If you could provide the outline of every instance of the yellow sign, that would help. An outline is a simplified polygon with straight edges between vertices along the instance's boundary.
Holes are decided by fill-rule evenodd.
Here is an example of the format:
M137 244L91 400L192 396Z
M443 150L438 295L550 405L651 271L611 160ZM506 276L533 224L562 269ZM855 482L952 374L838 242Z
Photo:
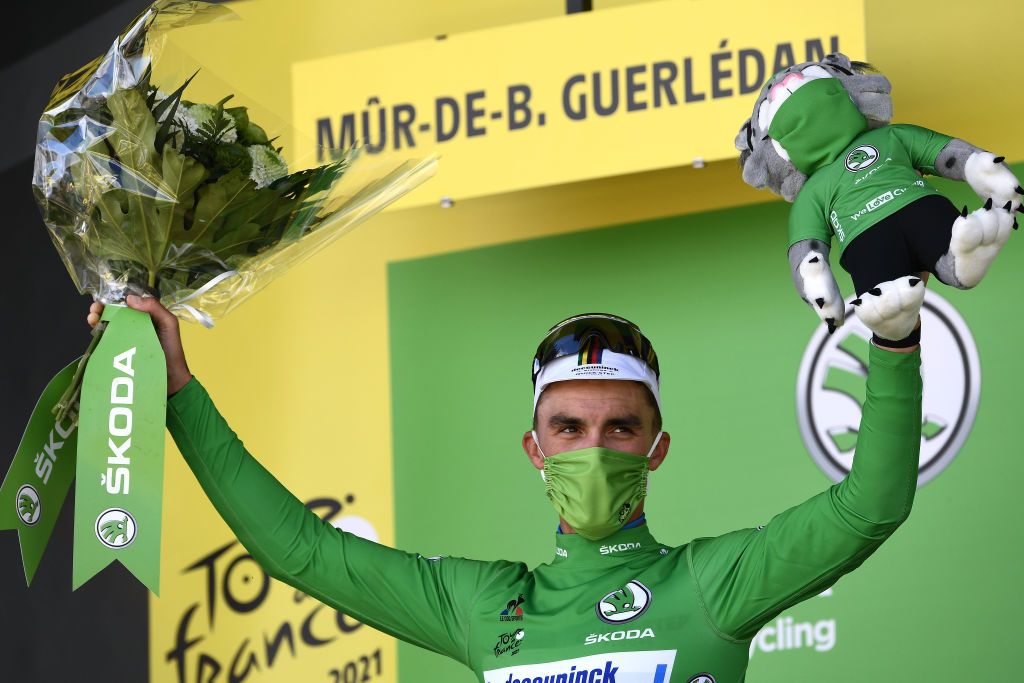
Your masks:
M320 681L340 683L395 681L394 641L375 630L270 577L204 504L190 514L182 509L175 518L179 521L168 543L176 552L164 554L162 567L167 589L161 599L152 601L151 667L153 681ZM379 516L380 501L373 495L358 495L352 489L343 494L315 497L306 501L307 507L338 528L375 541L379 540L377 525L369 520ZM298 488L315 490L328 480L338 482L353 478L336 471L326 475L322 463L317 463L318 476Z
M456 200L555 184L736 157L733 138L752 108L754 95L766 79L781 68L839 51L861 60L866 52L863 2L838 3L822 13L819 2L801 0L787 4L786 12L766 16L763 3L746 0L729 3L673 0L647 3L407 43L298 63L293 68L293 116L301 133L325 148L344 148L360 140L371 155L416 157L435 151L442 155L440 172L428 187L404 199L402 207L435 202L446 196Z

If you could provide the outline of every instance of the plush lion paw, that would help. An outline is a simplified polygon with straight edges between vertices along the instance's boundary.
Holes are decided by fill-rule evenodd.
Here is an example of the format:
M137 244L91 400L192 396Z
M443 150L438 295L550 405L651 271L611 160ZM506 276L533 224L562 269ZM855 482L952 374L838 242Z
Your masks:
M998 206L1004 206L1008 201L1011 205L1011 211L1019 208L1024 197L1024 188L1009 168L1003 163L1004 157L997 157L988 152L974 152L967 159L964 170L965 178L975 192L983 199L990 199Z
M798 270L803 286L802 294L807 302L819 317L828 327L830 334L844 323L845 311L845 304L827 259L822 253L812 250L807 253L800 263Z
M953 225L949 252L953 257L954 273L964 288L969 288L978 284L1008 239L1011 231L1016 225L1010 201L1000 208L993 208L990 198L984 207L968 214L965 206L960 217L956 219Z
M895 280L881 283L852 302L859 318L874 333L881 338L894 341L904 339L914 330L925 295L925 287L920 277L907 276Z

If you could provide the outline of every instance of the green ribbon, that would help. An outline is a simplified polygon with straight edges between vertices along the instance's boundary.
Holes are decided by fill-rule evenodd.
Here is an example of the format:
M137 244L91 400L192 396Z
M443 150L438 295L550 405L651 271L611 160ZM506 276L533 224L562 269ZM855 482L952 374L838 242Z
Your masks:
M155 594L159 595L159 579L163 478L164 433L166 416L166 363L149 315L121 306L107 305L101 318L109 322L86 366L80 400L73 562L73 590L79 587L116 559Z
M72 382L80 360L76 360L63 369L47 384L32 413L12 463L0 489L0 529L17 529L27 584L31 584L75 474L75 460L77 444L77 419L72 411L59 423L51 410Z

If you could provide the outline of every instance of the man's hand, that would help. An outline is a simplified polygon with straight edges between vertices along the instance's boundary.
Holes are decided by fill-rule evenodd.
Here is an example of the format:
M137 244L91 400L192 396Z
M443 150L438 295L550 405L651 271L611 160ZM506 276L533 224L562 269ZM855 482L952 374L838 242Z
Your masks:
M167 394L171 396L184 387L192 377L186 361L180 335L178 319L154 297L129 295L126 300L128 307L150 315L165 356L167 371ZM105 306L99 302L91 304L87 320L91 327L95 327L99 322Z

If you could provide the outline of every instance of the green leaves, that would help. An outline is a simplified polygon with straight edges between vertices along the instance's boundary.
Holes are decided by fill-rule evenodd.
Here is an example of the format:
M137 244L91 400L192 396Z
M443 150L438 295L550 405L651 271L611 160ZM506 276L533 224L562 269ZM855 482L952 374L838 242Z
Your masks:
M228 229L221 231L212 245L211 251L220 257L224 258L245 252L250 244L254 243L260 236L262 226L257 223L248 222L233 225Z
M193 195L200 182L206 177L207 171L201 164L180 154L170 146L164 146L161 168L163 193L170 201L130 193L128 201L128 215L131 234L142 254L142 264L148 272L148 286L155 286L158 272L163 268L172 236L183 232L186 212L193 206Z
M79 284L114 279L159 291L160 295L181 298L226 271L260 267L280 244L297 240L322 223L335 186L348 167L345 161L291 174L263 128L250 121L247 107L224 107L230 96L214 104L188 102L183 95L195 74L167 96L146 77L133 88L119 90L59 119L49 119L52 140L61 144L44 151L54 174L34 188L48 226L60 237L57 243Z
M196 132L203 144L210 146L233 141L236 137L234 119L226 114L220 106L201 104L195 104L188 108L188 113L196 123Z
M192 230L195 231L189 236L193 242L199 242L208 231L211 236L223 224L230 207L240 205L249 201L255 193L255 185L237 169L219 178L216 182L206 185L199 191Z
M246 107L231 107L224 110L234 121L240 140L248 145L264 145L269 143L268 136L262 128L249 120L247 109Z
M342 160L281 179L276 186L283 192L292 192L295 177L301 175L299 182L298 209L283 231L282 240L287 242L297 240L318 224L317 216L322 207L323 201L329 191L340 179L348 167L348 160Z
M162 156L159 176L147 178L150 185L141 188L137 178L131 191L120 186L103 192L96 202L99 214L92 222L90 249L95 256L105 259L132 261L146 274L147 286L154 287L159 270L174 264L168 262L168 249L175 236L184 232L185 216L192 205L195 190L206 176L206 169L199 163L181 155L169 146L165 146Z
M163 151L161 168L163 181L163 188L168 196L172 198L176 209L183 214L187 208L191 208L193 201L193 195L199 185L208 175L207 171L204 166L195 160L185 156L168 146Z
M259 190L251 180L236 169L201 189L196 207L192 233L188 237L194 249L203 249L224 260L233 255L244 253L261 236L260 230L267 222L267 213L283 199L273 190ZM201 254L195 252L191 258L201 258Z
M142 256L132 238L132 230L128 216L128 195L123 189L114 189L102 194L97 203L101 219L92 221L92 234L88 236L90 249L94 256L101 259L113 260L142 261Z
M155 141L155 149L156 153L162 153L164 146L173 133L171 129L181 100L182 95L185 89L198 73L197 71L170 95L153 107L152 112L155 119L163 121L156 132ZM147 99L147 105L152 105L157 92L154 88L151 97Z
M180 154L168 145L163 145L162 154L158 155L155 146L158 127L143 95L138 89L117 90L107 99L114 126L109 142L117 160L106 158L96 152L92 153L115 188L104 192L97 202L101 220L94 225L96 251L107 257L135 261L147 274L147 285L154 286L169 245L172 232L182 228L186 211L191 207L192 194L208 173L201 164Z
M146 104L145 97L136 89L116 90L110 95L107 102L113 118L113 133L111 137L111 144L118 159L125 165L135 170L142 171L156 163L155 139L157 131L156 120Z

